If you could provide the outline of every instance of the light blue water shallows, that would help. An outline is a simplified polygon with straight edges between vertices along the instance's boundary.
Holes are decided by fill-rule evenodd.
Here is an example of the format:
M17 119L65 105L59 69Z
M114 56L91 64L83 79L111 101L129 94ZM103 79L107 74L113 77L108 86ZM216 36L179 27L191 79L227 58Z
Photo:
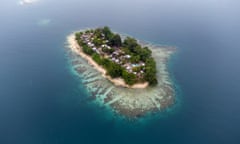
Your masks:
M39 0L35 3L21 6L17 0L10 1L2 0L0 7L0 129L0 144L60 144L133 143L144 144L148 143L160 144L175 143L206 144L221 143L240 144L240 105L240 84L240 64L240 51L239 47L240 29L240 2L236 0L198 0L194 1L184 0L180 1L154 0L131 1L123 0L119 1L101 0L77 1L73 0L51 1ZM104 108L100 108L90 104L86 90L81 83L81 79L74 74L69 67L68 59L64 46L66 36L72 31L89 27L103 26L108 25L114 30L132 35L137 38L159 44L172 45L177 47L178 52L169 66L172 75L181 88L180 105L174 112L164 112L161 117L139 123L124 121L116 117L110 116Z

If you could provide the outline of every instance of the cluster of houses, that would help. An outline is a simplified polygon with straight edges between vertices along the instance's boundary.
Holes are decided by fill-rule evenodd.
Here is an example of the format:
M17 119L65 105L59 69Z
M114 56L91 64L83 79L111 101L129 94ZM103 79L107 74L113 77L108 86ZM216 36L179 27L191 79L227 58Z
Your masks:
M86 33L86 32L81 35L81 37L82 41L88 45L88 47L92 48L92 50L104 57L109 59L114 62L121 65L123 67L130 73L132 73L138 76L138 77L142 77L144 73L144 71L145 63L143 62L135 63L131 63L130 58L131 60L131 55L125 54L124 51L122 51L120 47L113 47L113 48L106 44L109 43L107 42L109 41L104 39L104 35L102 35L102 40L104 44L98 47L93 43L94 37L94 33L92 32ZM110 54L103 51L104 47L106 50L106 48L110 50L111 49L115 50L111 53ZM133 71L138 67L141 67L141 69L137 71Z

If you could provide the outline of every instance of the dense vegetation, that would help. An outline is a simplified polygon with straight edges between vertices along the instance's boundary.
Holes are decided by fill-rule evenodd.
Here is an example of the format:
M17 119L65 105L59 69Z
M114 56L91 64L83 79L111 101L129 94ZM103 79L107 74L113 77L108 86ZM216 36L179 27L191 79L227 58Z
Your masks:
M151 49L150 51L148 47L141 48L143 47L137 43L136 39L129 37L128 37L124 40L123 44L123 48L124 52L130 55L131 55L131 62L144 61L146 65L145 66L144 80L149 82L150 85L156 85L158 82L156 76L157 71L156 68L156 63L154 59L151 55L152 55Z
M129 72L119 64L116 63L104 57L97 53L90 47L80 38L83 33L83 32L76 33L76 39L81 46L83 50L83 52L91 56L95 62L102 66L106 69L108 75L109 75L113 78L122 77L125 81L127 84L132 85L137 82L142 82L147 81L152 86L157 84L158 82L156 76L157 71L156 67L156 63L153 57L152 58L152 53L150 49L147 47L143 47L139 44L138 44L136 39L130 37L126 37L123 42L119 34L116 34L112 32L111 31L108 27L103 27L105 28L98 28L94 30L89 30L84 32L86 33L90 33L90 32L94 33L93 42L95 46L99 47L103 44L106 44L112 47L110 48L102 48L102 50L106 53L110 54L114 52L114 48L121 48L122 51L126 54L131 56L130 61L132 63L136 63L140 61L145 63L145 66L137 67L132 70L136 71L140 71L143 70L144 72L143 76L140 80L134 73ZM106 41L102 40L103 35Z
M102 66L106 69L108 75L109 75L113 78L122 77L127 84L132 85L137 82L136 76L133 74L128 72L120 65L113 62L108 59L104 58L102 58L99 54L95 53L92 56L93 60L98 64Z

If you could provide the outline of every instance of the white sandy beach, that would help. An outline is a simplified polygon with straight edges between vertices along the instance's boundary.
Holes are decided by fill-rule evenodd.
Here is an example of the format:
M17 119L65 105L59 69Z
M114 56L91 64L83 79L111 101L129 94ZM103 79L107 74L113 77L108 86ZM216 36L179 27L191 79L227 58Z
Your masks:
M100 66L89 56L84 53L79 45L75 39L75 33L73 33L67 37L67 41L70 49L79 55L83 58L87 60L90 65L91 65L97 70L102 73L103 77L107 78L110 81L115 85L117 86L128 87L126 88L142 89L148 87L148 82L142 83L138 83L131 86L127 85L124 81L123 79L119 78L114 78L114 79L109 76L106 75L106 70Z

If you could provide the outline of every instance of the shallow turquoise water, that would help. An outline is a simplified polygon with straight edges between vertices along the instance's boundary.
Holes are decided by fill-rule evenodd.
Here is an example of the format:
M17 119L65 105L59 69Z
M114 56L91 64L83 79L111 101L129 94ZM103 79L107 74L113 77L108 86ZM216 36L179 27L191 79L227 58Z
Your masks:
M125 0L113 2L109 0L97 1L93 0L87 1L77 1L73 0L67 1L43 1L30 5L20 6L17 1L2 0L0 7L1 29L0 39L0 144L21 144L44 143L48 144L105 143L137 143L141 144L150 143L223 143L237 144L240 142L239 136L240 130L239 85L240 79L239 54L240 20L238 15L240 3L235 0L228 0L216 1L210 0L189 1L185 0L181 1L134 1L130 2ZM112 116L104 107L98 107L88 99L88 93L81 83L81 78L74 75L69 64L64 43L67 35L73 31L89 27L108 25L117 31L129 34L135 37L158 44L177 46L178 53L172 60L169 66L174 81L180 86L179 105L171 112L160 113L158 117L151 118L140 122L125 121L116 116Z

